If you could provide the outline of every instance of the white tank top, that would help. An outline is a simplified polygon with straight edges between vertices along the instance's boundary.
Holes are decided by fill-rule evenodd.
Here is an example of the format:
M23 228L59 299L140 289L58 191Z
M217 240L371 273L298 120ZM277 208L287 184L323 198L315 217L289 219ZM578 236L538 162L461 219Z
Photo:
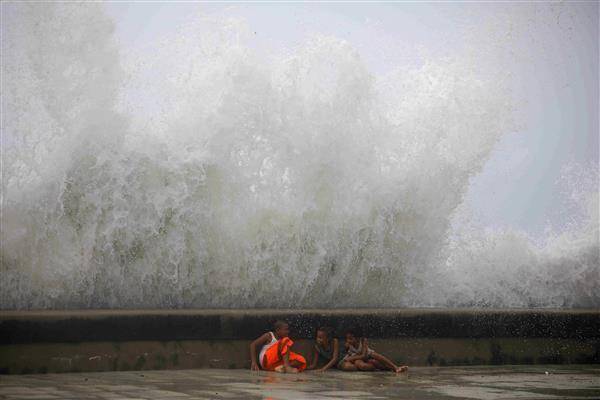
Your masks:
M265 367L263 365L263 360L265 352L270 348L277 343L277 340L272 332L268 332L271 336L271 341L262 347L262 348L259 354L259 362L261 367Z

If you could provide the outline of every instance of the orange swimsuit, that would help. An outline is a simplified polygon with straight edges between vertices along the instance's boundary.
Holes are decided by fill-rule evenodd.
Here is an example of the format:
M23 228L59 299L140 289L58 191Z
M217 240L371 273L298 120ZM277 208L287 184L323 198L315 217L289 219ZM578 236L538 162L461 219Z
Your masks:
M287 337L277 340L272 332L269 332L272 340L261 349L259 357L259 361L262 369L272 371L277 367L283 364L283 357L289 350L289 361L293 360L299 363L298 370L301 371L306 368L306 361L304 357L299 354L293 352L288 349L293 345L293 341Z

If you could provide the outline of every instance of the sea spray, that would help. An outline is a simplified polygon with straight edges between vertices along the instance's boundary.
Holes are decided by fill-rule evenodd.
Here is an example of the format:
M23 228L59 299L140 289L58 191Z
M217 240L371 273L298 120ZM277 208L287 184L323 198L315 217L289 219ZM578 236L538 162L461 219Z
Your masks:
M5 7L12 17L3 29L5 94L1 308L268 307L519 306L596 306L599 300L588 290L572 292L571 287L590 287L598 267L597 233L582 233L589 244L581 248L592 275L565 274L560 284L549 287L522 284L536 278L551 264L557 273L582 256L576 246L560 263L543 251L531 256L529 239L518 233L488 240L502 245L476 246L480 233L461 243L467 235L450 229L471 178L481 170L499 137L513 129L511 98L503 68L483 73L470 60L430 60L418 68L399 68L385 76L374 76L350 44L337 38L315 35L287 54L264 59L245 43L241 21L205 18L191 24L146 53L120 57L112 35L112 24L98 4L11 4ZM480 262L485 258L503 274L495 275Z

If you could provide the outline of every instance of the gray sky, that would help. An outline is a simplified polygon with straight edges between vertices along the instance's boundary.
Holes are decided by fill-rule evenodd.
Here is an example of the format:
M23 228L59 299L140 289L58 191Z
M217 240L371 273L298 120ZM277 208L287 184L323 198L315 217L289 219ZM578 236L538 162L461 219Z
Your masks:
M222 4L166 3L106 3L106 9L116 22L116 35L124 50L137 50L171 32L199 12L231 15L245 19L255 38L250 44L266 54L276 54L298 45L310 34L317 33L334 36L347 40L359 53L373 74L384 74L397 65L419 66L429 56L439 57L461 54L469 48L498 48L499 57L512 57L513 89L517 100L519 127L517 132L507 133L498 144L482 173L473 178L466 200L483 226L495 227L517 227L539 238L549 222L558 229L570 217L562 212L564 199L557 183L562 167L570 163L598 164L599 151L598 96L598 31L599 7L597 2L560 3L428 3L363 4L233 3ZM506 43L497 43L496 31L508 32Z

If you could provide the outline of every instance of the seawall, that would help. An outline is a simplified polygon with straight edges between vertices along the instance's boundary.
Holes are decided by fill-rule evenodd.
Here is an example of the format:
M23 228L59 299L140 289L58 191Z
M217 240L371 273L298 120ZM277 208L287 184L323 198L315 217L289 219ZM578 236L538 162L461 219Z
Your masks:
M28 373L191 368L248 368L250 363L248 347L251 340L268 330L273 320L284 319L290 322L296 350L310 358L312 337L317 326L326 325L333 326L341 338L346 328L359 326L369 338L372 347L401 363L412 365L448 365L600 363L600 310L574 310L404 309L299 310L75 310L53 311L0 311L0 373Z

